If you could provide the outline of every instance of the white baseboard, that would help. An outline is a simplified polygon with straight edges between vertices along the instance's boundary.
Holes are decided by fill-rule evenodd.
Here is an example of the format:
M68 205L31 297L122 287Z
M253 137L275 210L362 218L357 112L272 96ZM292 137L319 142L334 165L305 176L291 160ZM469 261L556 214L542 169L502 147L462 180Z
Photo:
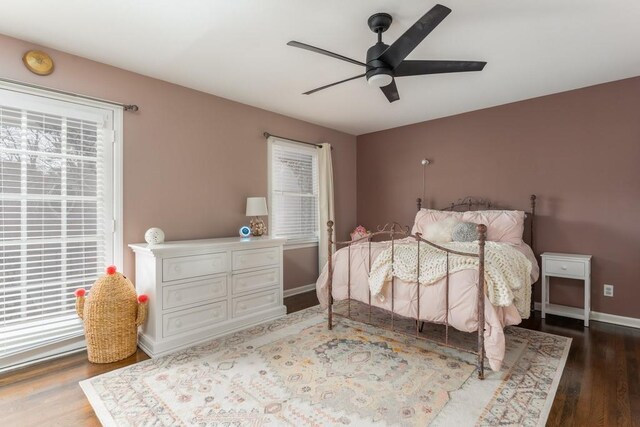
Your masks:
M636 328L640 328L640 319L636 318L614 315L606 313L595 312L591 312L590 317L591 320L614 324Z
M290 289L287 289L283 291L283 296L284 298L296 295L314 290L315 290L316 286L315 282L314 284L305 285Z
M635 328L640 328L640 318L635 318L622 316L592 311L589 316L590 320ZM541 303L536 302L534 306L536 311L541 311Z

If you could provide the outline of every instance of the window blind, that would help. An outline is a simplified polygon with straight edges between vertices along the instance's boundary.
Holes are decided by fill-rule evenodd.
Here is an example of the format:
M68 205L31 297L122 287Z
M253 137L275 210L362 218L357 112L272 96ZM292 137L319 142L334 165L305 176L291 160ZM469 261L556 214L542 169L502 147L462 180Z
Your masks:
M288 238L290 243L316 241L318 237L318 224L319 218L317 149L281 141L275 140L270 142L270 211L271 235Z
M0 368L5 367L24 354L83 334L82 325L75 312L74 290L83 287L88 289L103 271L106 263L112 261L112 238L110 222L112 205L111 170L107 172L112 121L104 112L87 111L88 107L7 91L0 90Z

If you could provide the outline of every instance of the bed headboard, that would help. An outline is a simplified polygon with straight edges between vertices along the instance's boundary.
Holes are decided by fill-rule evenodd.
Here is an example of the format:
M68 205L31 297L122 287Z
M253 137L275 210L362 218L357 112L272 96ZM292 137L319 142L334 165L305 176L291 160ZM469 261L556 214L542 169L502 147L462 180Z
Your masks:
M484 198L469 197L465 197L449 204L448 206L439 210L462 212L476 210L508 210L512 208L504 206L499 206ZM525 211L525 226L523 236L523 240L532 248L535 254L535 239L534 241L535 223L536 195L532 194L529 199L530 201L530 206L529 211ZM422 207L422 198L416 199L418 212Z

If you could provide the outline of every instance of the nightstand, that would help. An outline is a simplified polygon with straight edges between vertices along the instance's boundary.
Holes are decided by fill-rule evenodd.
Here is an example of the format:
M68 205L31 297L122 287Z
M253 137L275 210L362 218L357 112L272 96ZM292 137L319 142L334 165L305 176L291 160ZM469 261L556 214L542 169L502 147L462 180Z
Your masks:
M542 318L545 318L547 313L579 319L583 319L585 328L589 326L591 287L591 255L556 253L545 252L541 255L542 261L542 271L541 275L542 283ZM584 308L578 308L549 303L549 277L557 277L584 280Z

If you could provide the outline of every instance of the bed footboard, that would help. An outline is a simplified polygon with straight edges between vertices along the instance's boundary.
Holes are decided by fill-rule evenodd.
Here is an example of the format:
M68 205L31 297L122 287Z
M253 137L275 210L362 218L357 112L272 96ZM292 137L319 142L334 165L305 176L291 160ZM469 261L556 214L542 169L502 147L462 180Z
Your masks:
M333 221L327 221L328 241L328 272L327 291L328 313L328 330L333 329L333 316L341 314L333 312L333 276L334 270L333 259L334 245L342 245L348 247L347 308L347 313L346 317L351 319L351 246L357 243L368 242L368 254L369 270L371 266L371 240L378 236L386 237L390 241L391 249L391 261L393 265L395 252L395 240L399 237L413 237L416 242L418 254L416 283L417 287L416 310L416 328L414 337L431 341L460 350L477 354L477 366L479 379L484 379L484 342L485 308L485 281L484 277L485 247L487 228L482 224L477 225L478 241L478 253L469 253L452 250L426 240L418 233L411 235L408 227L403 227L397 223L388 223L383 227L378 227L377 231L359 239L350 241L338 242L333 242ZM478 328L477 351L457 347L449 343L449 258L450 254L478 258L478 285L477 300ZM445 278L446 294L446 308L445 321L441 324L445 325L445 337L444 341L434 339L421 335L422 329L419 325L420 321L420 265L419 261L420 247L425 244L445 253L447 270ZM394 329L395 313L395 274L391 281L391 331L403 333ZM368 300L369 318L368 324L371 324L371 291L369 290Z

